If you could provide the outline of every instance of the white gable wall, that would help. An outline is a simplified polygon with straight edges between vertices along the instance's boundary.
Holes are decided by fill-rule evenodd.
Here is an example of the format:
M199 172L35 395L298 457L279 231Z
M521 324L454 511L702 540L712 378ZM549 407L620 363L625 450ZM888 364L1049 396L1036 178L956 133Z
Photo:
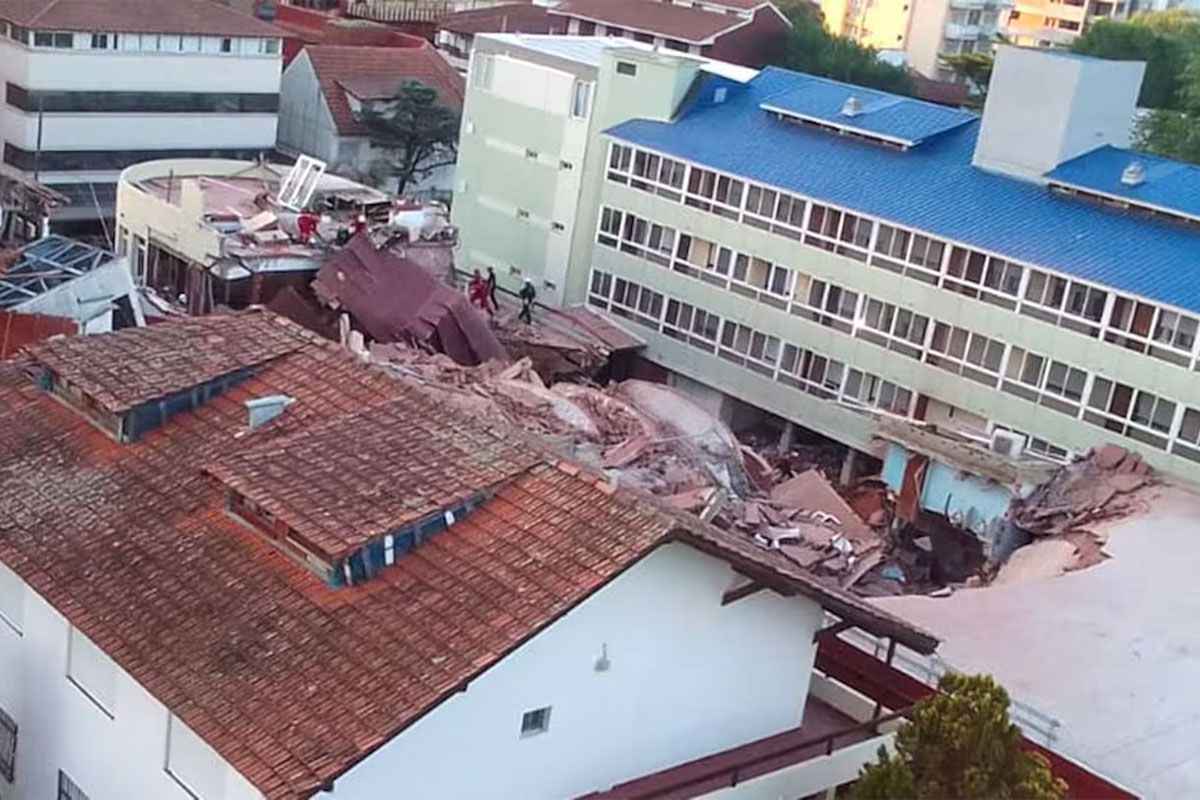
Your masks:
M335 782L332 798L557 798L575 796L796 726L807 694L814 655L812 636L823 620L820 605L804 598L785 598L766 590L724 607L721 595L741 579L727 564L680 543L658 549L379 750ZM519 732L524 711L551 706L549 731L523 738ZM593 666L606 646L610 668L598 673Z
M0 566L0 707L19 724L15 763L16 782L12 787L0 776L0 794L5 798L41 800L57 796L58 770L62 770L91 798L153 798L163 800L250 800L263 797L251 784L179 723L140 684L70 627L65 618L4 565ZM191 794L167 772L169 726L176 727L173 758L177 771L191 781Z
M320 88L308 52L304 51L292 61L283 72L280 89L280 103L278 133L278 146L282 151L294 154L305 154L333 164L338 161L338 133L323 94Z

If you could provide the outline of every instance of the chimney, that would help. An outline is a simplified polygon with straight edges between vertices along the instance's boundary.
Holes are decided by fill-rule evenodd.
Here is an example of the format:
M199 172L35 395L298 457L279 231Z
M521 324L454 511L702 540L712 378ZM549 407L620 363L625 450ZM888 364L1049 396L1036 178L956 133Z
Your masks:
M288 395L272 395L247 401L245 404L248 411L248 428L252 431L261 428L282 414L286 408L296 400Z
M1010 46L999 46L972 163L979 168L1035 181L1063 162L1106 144L1125 149L1130 144L1138 94L1145 68L1144 62L1106 60L1059 51L1026 49Z

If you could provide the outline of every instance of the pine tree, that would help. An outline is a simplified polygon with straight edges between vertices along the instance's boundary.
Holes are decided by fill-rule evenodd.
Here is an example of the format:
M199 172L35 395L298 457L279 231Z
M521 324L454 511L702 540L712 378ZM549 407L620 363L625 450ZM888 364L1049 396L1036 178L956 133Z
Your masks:
M1023 750L1020 730L1008 719L1009 698L1006 691L987 676L974 676L946 673L939 682L939 693L917 703L911 718L897 733L895 751L891 756L881 747L878 762L864 767L851 794L863 800L937 799L976 800L1006 800L1025 797L1034 800L1060 800L1065 796L1066 784L1053 776L1044 757Z

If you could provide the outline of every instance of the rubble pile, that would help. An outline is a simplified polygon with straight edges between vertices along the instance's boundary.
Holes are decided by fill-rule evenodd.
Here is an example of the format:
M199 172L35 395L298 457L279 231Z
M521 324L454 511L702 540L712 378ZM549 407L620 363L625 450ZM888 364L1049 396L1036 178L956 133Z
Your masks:
M1084 568L1104 559L1102 523L1145 511L1145 499L1140 490L1156 482L1151 467L1139 456L1113 443L1095 448L1082 458L1058 470L1052 479L1038 488L1027 499L1014 501L1010 511L1011 519L1017 527L1038 539L1057 538L1075 545L1074 560L1067 565L1068 569Z

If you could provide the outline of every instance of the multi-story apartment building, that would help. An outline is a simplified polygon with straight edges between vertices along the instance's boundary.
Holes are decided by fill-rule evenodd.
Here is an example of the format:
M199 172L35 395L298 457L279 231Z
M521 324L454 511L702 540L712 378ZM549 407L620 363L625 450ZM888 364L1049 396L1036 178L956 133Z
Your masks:
M59 228L68 220L95 220L112 214L117 174L127 165L156 158L217 156L253 158L274 148L281 68L281 33L271 25L209 0L139 0L135 3L95 3L90 0L31 0L0 4L0 80L4 85L4 104L0 109L3 164L64 194L73 202L54 216Z
M1029 450L1057 460L1106 440L1120 441L1163 470L1200 478L1200 386L1197 382L1200 299L1190 275L1200 257L1197 169L1125 150L1143 66L1002 46L983 117L772 68L740 81L694 59L630 48L601 52L588 132L558 133L570 120L570 82L532 111L506 87L479 81L506 58L529 77L552 74L546 43L529 43L526 57L476 55L466 103L457 216L468 259L553 282L564 301L582 301L629 321L647 341L645 356L726 403L738 400L862 450L872 449L882 420L1019 433ZM581 176L578 200L557 206L563 141L591 143L565 174ZM554 237L574 237L574 246L544 247ZM527 142L536 159L508 142Z
M899 60L928 79L950 80L954 75L942 65L942 57L990 50L1002 28L1001 20L1013 0L825 0L821 5L827 26L833 33L850 37L861 43L875 48L890 60Z
M1078 38L1089 23L1102 19L1125 19L1138 10L1151 10L1152 4L1139 4L1133 0L1018 0L1006 12L1004 23L1005 33L1013 43L1024 46L1048 47L1066 45Z

